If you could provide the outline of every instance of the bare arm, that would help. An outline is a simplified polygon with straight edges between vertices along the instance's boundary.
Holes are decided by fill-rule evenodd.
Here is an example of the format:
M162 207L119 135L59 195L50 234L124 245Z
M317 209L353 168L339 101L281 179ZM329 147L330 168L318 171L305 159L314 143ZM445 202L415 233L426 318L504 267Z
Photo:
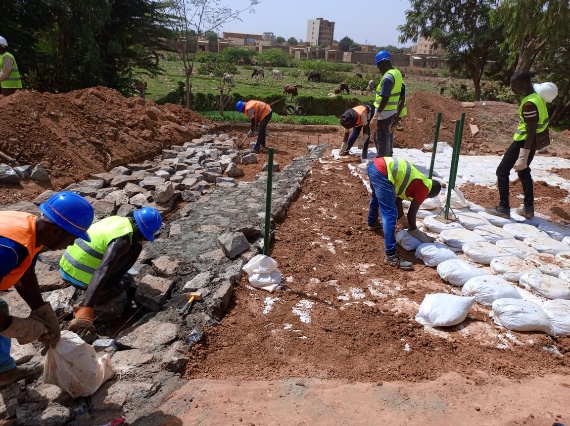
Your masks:
M412 231L416 229L417 229L416 220L416 216L418 211L421 204L417 201L415 199L413 200L412 200L411 204L408 210L407 217L409 226L408 231Z
M16 283L15 288L24 300L33 311L40 307L44 302L40 291L38 281L35 272L34 268L29 267L26 271L18 283Z

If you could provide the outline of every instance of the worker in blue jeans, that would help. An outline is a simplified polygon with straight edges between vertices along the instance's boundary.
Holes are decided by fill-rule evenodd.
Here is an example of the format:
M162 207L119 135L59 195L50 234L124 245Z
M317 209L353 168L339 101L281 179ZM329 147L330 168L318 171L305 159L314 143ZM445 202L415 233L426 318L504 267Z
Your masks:
M384 230L385 250L386 254L385 262L404 270L411 270L413 265L399 256L396 250L395 232L397 223L408 229L408 233L422 242L433 242L433 239L417 228L416 223L416 215L419 208L425 199L437 196L441 189L441 185L438 181L427 178L409 162L405 160L391 157L379 157L368 163L368 174L372 192L368 216L368 228L375 231L380 229ZM407 200L411 202L407 215L404 215L402 200ZM382 223L378 222L379 211L382 218Z

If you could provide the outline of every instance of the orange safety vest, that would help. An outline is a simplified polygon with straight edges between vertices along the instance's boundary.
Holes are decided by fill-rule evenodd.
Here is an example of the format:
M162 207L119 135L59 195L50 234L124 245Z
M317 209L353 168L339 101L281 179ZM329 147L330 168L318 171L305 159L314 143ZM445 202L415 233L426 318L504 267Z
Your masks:
M363 125L362 122L362 115L364 112L368 113L367 110L366 106L362 105L358 105L358 106L351 108L357 112L358 116L355 126L355 127L359 127ZM370 117L367 117L368 122L370 121Z
M249 110L254 109L254 117L256 123L260 123L271 111L270 105L262 101L250 100L245 105L244 112L247 116Z
M41 251L44 246L36 246L36 226L37 216L27 213L15 211L0 211L0 236L10 239L22 245L27 249L29 256L26 257L18 267L14 269L0 281L0 290L6 290L15 285L19 281L31 264L37 253Z

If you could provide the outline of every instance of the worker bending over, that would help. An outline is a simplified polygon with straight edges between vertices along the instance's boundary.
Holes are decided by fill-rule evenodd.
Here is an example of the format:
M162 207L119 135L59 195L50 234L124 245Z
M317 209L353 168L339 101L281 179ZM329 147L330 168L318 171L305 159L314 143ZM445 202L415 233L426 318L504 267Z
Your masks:
M408 229L408 233L423 242L433 242L434 240L416 227L416 215L419 208L426 198L432 198L438 195L441 189L441 184L437 181L426 177L420 172L408 161L402 159L390 157L381 157L375 159L368 164L368 174L372 192L368 216L368 228L372 230L383 229L384 233L386 258L385 262L393 266L406 270L412 269L412 263L401 259L396 250L395 228L397 222ZM407 200L411 203L406 217L403 210L402 200ZM382 223L378 222L379 210L382 218Z
M251 100L246 102L242 101L238 101L236 104L236 110L241 113L243 113L250 119L251 125L250 131L246 134L249 137L253 136L255 131L257 131L257 141L254 147L253 151L259 154L266 145L266 128L272 116L272 110L269 104L261 101Z
M90 241L78 238L73 245L66 250L60 261L60 270L62 277L76 287L86 290L85 298L78 308L74 311L74 318L69 325L69 329L83 337L88 333L96 333L96 329L93 323L94 317L94 306L119 295L123 290L121 282L128 270L134 265L142 250L142 240L154 241L154 234L161 228L162 220L160 213L154 207L144 207L135 211L129 217L113 216L104 219L92 225L88 230Z
M370 129L369 120L374 114L374 107L369 105L359 105L347 110L341 115L340 124L346 129L340 151L339 155L343 156L348 155L350 150L361 132L363 133L358 145L362 150L361 159L366 160L368 155L368 151L370 140ZM349 129L353 129L353 130L349 137Z

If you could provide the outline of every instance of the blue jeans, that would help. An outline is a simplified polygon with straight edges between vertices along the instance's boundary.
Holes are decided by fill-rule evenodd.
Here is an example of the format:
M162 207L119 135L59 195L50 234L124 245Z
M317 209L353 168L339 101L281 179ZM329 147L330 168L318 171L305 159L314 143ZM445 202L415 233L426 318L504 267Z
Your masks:
M14 359L10 355L11 339L0 335L0 373L8 371L15 368L16 366ZM0 297L0 309L7 314L9 314L8 304Z
M370 224L378 220L379 210L382 217L382 221L385 244L385 251L387 255L391 255L396 254L396 245L395 232L398 215L398 210L396 204L396 197L394 185L376 168L373 161L370 161L368 168L368 174L372 191L367 221Z
M376 158L383 157L393 157L394 134L390 131L389 127L393 120L396 119L396 114L384 120L378 120L378 127L375 133L375 143L377 151Z

